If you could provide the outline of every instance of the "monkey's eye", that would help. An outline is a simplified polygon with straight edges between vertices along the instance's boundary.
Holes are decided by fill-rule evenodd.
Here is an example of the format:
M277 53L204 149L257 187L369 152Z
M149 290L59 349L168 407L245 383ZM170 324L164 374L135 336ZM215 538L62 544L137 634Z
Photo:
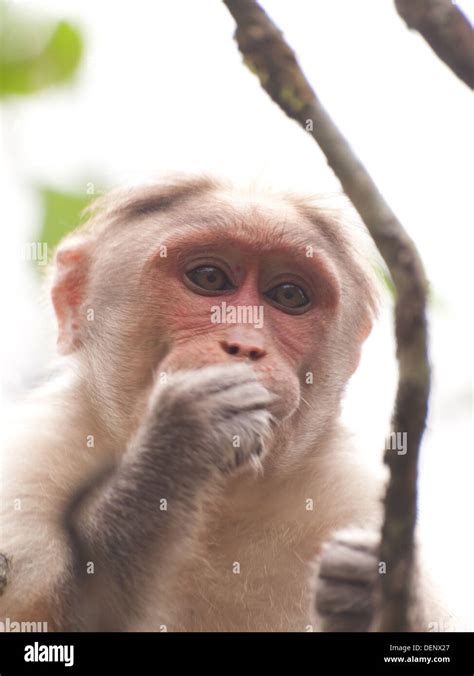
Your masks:
M300 310L309 306L310 301L302 288L294 284L286 283L275 287L266 293L265 295L276 304L288 310Z
M214 266L204 265L206 266L200 266L186 273L189 280L202 289L212 292L218 292L234 288L227 276L222 270Z

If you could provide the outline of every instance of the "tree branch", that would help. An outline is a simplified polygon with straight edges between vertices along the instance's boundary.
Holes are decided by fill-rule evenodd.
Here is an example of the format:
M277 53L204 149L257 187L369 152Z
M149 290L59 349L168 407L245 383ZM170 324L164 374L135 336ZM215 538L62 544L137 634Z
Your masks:
M418 452L425 425L429 392L430 373L427 350L426 285L423 267L415 246L377 188L369 174L319 101L296 61L295 54L285 41L281 32L254 0L223 0L238 25L235 37L245 63L258 77L262 86L285 113L312 134L324 153L328 162L366 225L389 268L397 293L395 319L399 380L393 422L394 431L407 432L407 453L401 456L395 451L386 451L385 458L391 474L385 498L385 517L382 533L381 558L387 565L387 574L381 577L382 616L377 628L384 631L406 631L409 587L413 556L413 537L416 517L417 471Z
M0 553L0 596L2 595L7 585L8 580L8 576L10 565L10 563L6 556Z
M471 25L460 9L449 0L395 0L396 9L409 28L417 30L423 37L440 59L444 61L452 71L472 89L474 88L474 31Z

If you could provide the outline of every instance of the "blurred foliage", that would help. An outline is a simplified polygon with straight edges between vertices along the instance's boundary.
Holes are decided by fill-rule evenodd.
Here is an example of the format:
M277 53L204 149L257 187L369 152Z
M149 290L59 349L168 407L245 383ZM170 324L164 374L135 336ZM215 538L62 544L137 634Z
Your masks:
M386 267L376 265L375 270L376 274L386 289L387 289L392 300L396 301L397 293L394 283ZM439 295L434 292L432 285L428 279L427 282L427 303L429 307L439 310L447 310L447 305Z
M375 265L375 272L379 279L388 291L392 299L396 299L396 291L395 286L391 277L386 267Z
M72 79L77 70L82 58L84 49L82 36L77 27L67 21L48 18L17 5L0 0L0 98L34 95L45 88L55 85L63 85ZM95 196L87 191L62 191L49 186L39 186L37 189L40 195L43 209L43 216L41 230L41 241L47 243L49 249L53 250L62 238L71 231L83 220L82 212Z
M29 9L27 13L2 1L0 7L0 98L15 95L30 95L52 85L62 84L69 80L76 71L83 53L83 42L81 34L75 26L65 21L49 21L33 15Z
M43 221L40 236L40 240L47 243L49 250L53 250L64 236L73 230L80 223L86 220L82 215L83 209L98 195L90 195L83 192L62 192L50 187L40 187L39 190L41 197L43 208Z

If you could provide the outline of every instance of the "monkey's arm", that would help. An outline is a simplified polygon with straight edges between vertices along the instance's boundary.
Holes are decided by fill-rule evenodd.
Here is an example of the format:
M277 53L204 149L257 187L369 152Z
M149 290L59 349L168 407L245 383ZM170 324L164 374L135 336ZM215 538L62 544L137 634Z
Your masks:
M335 534L332 539L323 546L318 573L315 602L322 631L368 631L374 618L375 606L375 587L377 571L377 547L379 538L377 533L356 529L341 531Z
M383 574L384 569L378 555L380 540L380 533L356 528L337 532L332 539L324 545L321 556L316 587L315 605L321 629L328 632L349 631L369 631L376 626L377 608L376 588L378 575ZM407 631L429 631L431 625L450 627L455 619L436 596L433 587L426 578L426 569L420 563L417 550L410 593L410 601Z
M68 602L69 628L102 629L123 629L131 618L131 609L140 614L139 598L146 595L150 569L158 566L158 576L176 545L183 547L195 524L199 500L212 479L258 457L262 453L264 437L269 433L271 417L267 409L271 397L265 388L257 382L251 367L240 365L208 368L174 374L166 385L156 386L151 396L147 413L137 435L117 468L103 483L96 481L75 495L66 514L66 525L73 551L72 586ZM237 447L231 442L240 439Z

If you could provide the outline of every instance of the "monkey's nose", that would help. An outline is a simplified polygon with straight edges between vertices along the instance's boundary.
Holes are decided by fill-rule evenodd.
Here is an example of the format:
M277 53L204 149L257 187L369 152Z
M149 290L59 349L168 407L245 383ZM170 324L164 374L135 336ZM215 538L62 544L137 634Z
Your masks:
M227 354L242 358L247 358L253 360L257 360L263 357L266 353L263 342L263 337L258 333L256 329L248 329L236 328L226 336L226 338L220 342L221 347Z

